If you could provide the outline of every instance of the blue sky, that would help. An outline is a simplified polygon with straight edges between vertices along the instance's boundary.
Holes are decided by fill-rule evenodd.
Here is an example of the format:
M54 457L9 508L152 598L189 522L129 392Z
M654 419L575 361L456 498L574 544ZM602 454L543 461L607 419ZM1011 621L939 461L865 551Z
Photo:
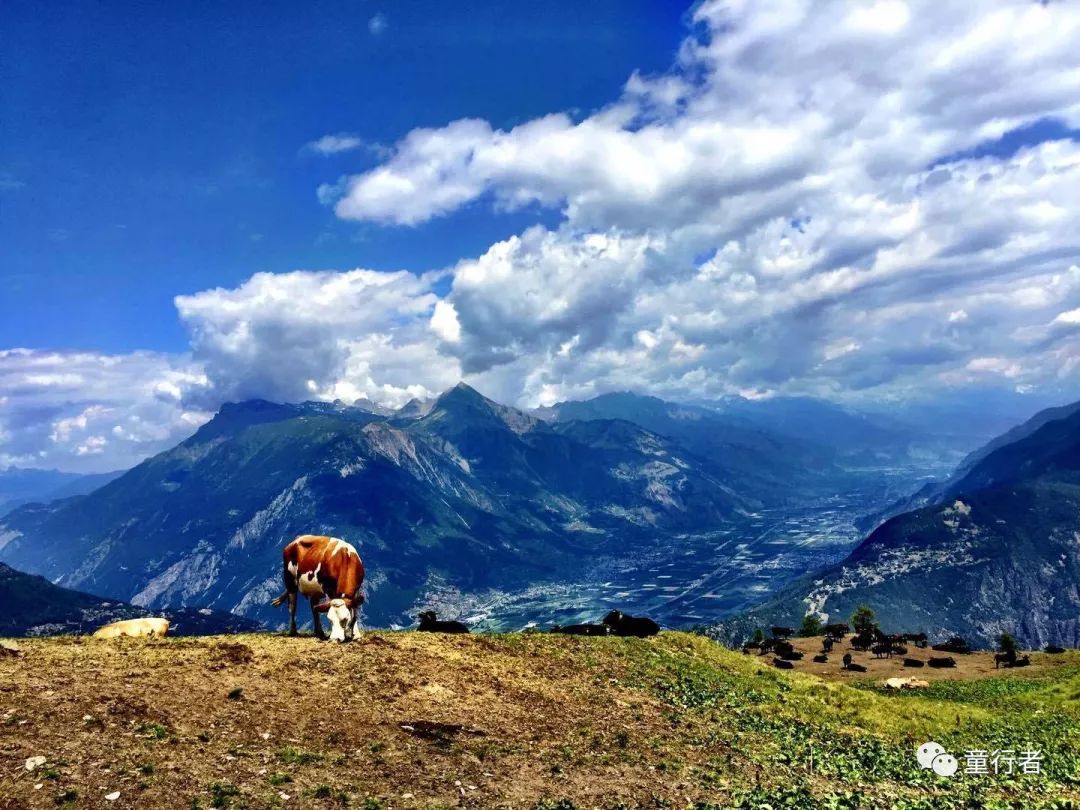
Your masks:
M436 393L463 379L502 401L526 407L629 389L677 400L790 395L822 397L859 407L911 410L933 404L1017 417L1080 397L1080 85L1076 68L1080 7L1067 3L907 0L702 0L694 5L626 0L498 2L43 3L9 0L0 6L0 110L0 464L98 470L126 466L185 437L230 399L370 399L391 406Z
M378 162L363 149L323 158L301 148L326 133L351 132L375 144L392 144L417 126L437 126L461 117L479 117L505 129L555 109L589 112L611 101L634 68L660 72L669 66L684 32L680 4L623 0L467 4L399 1L212 3L42 3L13 0L0 10L5 42L0 104L9 112L0 131L0 155L8 189L0 193L3 303L0 345L121 352L133 349L183 351L188 339L175 315L173 296L217 286L233 286L258 271L357 267L424 270L445 266L537 222L537 211L494 217L489 211L463 210L422 230L376 227L339 221L315 196L319 185ZM372 19L385 20L385 29L372 34Z

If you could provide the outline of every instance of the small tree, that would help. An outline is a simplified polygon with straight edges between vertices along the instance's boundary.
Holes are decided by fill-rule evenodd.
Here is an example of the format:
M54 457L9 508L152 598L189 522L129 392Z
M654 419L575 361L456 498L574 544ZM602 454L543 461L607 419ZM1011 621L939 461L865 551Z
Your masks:
M867 635L872 634L877 625L876 620L876 616L872 608L867 605L859 605L855 610L850 618L850 623L854 630L856 635Z
M761 628L757 628L754 632L752 638L752 642L759 645L763 642L765 637L764 632Z
M1017 652L1017 643L1014 637L1009 632L1003 632L998 639L998 647L1000 652L1008 655L1015 656Z
M823 631L823 623L817 614L812 613L804 616L799 631L799 635L803 637L811 637L821 635Z

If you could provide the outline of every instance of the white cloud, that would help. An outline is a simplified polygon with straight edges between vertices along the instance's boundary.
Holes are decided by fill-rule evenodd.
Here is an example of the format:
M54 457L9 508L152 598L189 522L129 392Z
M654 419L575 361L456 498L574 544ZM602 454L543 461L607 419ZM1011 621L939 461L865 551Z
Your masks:
M431 328L462 366L517 399L532 402L554 390L584 392L621 386L689 395L783 389L832 395L965 384L973 379L969 361L985 356L1025 358L1007 367L1033 384L1059 384L1072 336L1046 327L1069 299L1079 303L1067 269L1080 255L1080 145L1069 140L1032 145L1012 155L973 151L1006 133L1050 116L1080 126L1080 73L1073 54L1080 28L1080 11L1062 4L774 2L715 2L698 5L693 16L705 33L683 42L676 68L661 77L631 75L619 100L581 121L556 112L503 131L482 120L465 119L408 133L383 164L323 190L341 218L414 226L489 197L498 209L537 204L560 209L565 220L556 230L531 229L455 266L451 291Z
M1080 129L1080 71L1075 58L1080 12L1073 4L791 0L706 0L693 10L694 26L672 69L659 77L633 73L613 103L581 119L556 111L505 130L485 120L463 119L410 132L389 150L347 133L323 136L305 149L320 155L373 150L380 164L319 187L319 197L345 219L417 227L470 205L505 210L541 206L561 213L557 227L531 227L437 273L353 271L258 274L234 289L214 289L176 299L180 318L191 334L191 356L0 355L0 462L44 452L44 459L111 460L117 446L134 455L194 427L201 413L229 399L369 398L392 405L446 388L463 376L493 395L524 406L630 387L673 398L804 393L852 400L943 393L978 386L1076 398L1080 372L1080 142L1067 139L1030 144L1013 152L993 145L1002 135L1049 118ZM372 34L385 30L385 15L371 18ZM33 424L32 439L23 440L22 423Z
M384 33L388 27L388 20L385 14L378 13L369 18L368 27L370 33L375 36L378 36Z
M302 151L324 156L329 156L354 151L363 150L382 158L390 157L391 151L379 143L367 140L354 133L344 133L328 134L309 142L303 147Z
M205 371L208 385L199 393L208 405L256 397L288 401L341 396L365 396L387 402L404 401L427 388L457 382L457 364L438 355L428 327L438 299L432 288L439 274L415 275L408 272L381 272L359 269L343 272L259 273L234 290L217 289L175 298L180 317L191 334L192 355Z
M206 381L191 359L147 352L113 355L84 352L57 352L17 349L0 352L0 466L56 467L84 471L102 471L128 467L190 435L211 413L184 404L181 390L197 391Z

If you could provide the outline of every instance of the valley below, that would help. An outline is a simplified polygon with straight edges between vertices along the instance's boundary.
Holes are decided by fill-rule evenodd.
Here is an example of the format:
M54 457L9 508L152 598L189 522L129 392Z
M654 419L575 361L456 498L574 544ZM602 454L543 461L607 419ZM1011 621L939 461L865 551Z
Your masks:
M688 628L703 625L743 612L767 599L769 595L811 570L818 570L841 561L863 537L860 520L881 510L934 477L948 474L947 465L871 467L850 471L833 493L822 493L820 497L739 516L722 529L713 532L682 535L648 549L594 560L580 578L535 584L522 590L464 594L452 588L433 588L429 601L440 614L472 623L478 630L501 631L594 621L612 608L649 615L667 627Z

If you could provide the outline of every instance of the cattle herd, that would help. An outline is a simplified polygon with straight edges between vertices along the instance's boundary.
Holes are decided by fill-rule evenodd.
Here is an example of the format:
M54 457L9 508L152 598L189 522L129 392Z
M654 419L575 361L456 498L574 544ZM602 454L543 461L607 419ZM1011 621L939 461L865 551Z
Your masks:
M891 658L895 656L904 656L904 666L918 668L927 665L933 668L956 667L955 659L951 657L931 657L925 662L920 659L907 657L910 644L919 649L925 649L928 643L927 634L921 633L885 634L877 628L855 634L848 644L855 651L871 652L877 658ZM802 659L804 654L796 650L789 640L794 633L793 628L777 626L771 628L772 637L759 642L750 642L744 645L743 652L747 654L757 649L759 655L774 654L773 665L781 669L793 669L793 662ZM813 657L813 663L826 664L835 645L843 640L851 631L847 623L825 625L821 653ZM958 636L943 644L933 646L934 651L971 652L970 647ZM853 662L853 655L848 652L841 657L842 669L852 672L867 672L867 666Z

